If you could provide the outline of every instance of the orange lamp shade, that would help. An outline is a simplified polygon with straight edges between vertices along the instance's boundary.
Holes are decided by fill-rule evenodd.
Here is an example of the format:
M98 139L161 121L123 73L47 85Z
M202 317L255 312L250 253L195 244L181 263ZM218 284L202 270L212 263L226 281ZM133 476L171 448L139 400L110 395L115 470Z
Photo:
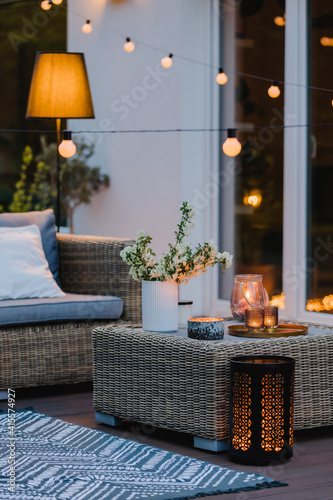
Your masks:
M50 53L42 52L37 52L30 89L26 117L29 118L94 118L94 112L87 73L83 53L54 52Z

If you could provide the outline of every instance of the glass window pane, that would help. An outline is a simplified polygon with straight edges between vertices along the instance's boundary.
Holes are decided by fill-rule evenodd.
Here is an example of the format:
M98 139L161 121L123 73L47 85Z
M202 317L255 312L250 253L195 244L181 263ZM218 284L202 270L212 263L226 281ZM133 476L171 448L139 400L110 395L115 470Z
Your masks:
M308 200L308 249L307 270L306 309L311 311L333 313L333 209L332 196L333 174L333 160L332 127L313 127L309 132ZM332 88L333 69L331 62L333 55L333 4L330 0L310 1L310 49L309 53L310 85L324 89ZM310 102L310 115L309 119L311 123L319 123L332 122L333 111L332 104L332 93L318 90L311 90L309 94Z
M280 84L280 95L275 98L268 96L268 89L275 80L284 81L284 3L276 0L256 1L243 1L239 3L235 16L235 78L236 92L234 112L236 128L247 128L251 130L236 133L243 146L241 154L235 158L235 164L232 189L234 190L234 211L224 203L229 185L221 189L221 209L234 214L233 250L234 254L234 274L250 273L263 275L264 284L270 296L282 294L282 240L283 218L283 130L270 130L268 126L283 125L284 89ZM220 288L220 298L230 298L230 282L227 287L223 276ZM221 248L228 248L228 240L231 236L227 234L221 219ZM228 127L228 117L224 116L221 108L221 127ZM222 154L221 159L222 173L230 160ZM247 75L256 75L270 80L253 78ZM258 131L257 127L265 127Z

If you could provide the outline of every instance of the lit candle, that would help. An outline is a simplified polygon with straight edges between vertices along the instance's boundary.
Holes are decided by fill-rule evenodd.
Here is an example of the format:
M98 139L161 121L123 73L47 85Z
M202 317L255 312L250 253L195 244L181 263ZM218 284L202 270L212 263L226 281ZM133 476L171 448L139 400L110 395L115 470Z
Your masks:
M245 331L256 331L260 330L264 328L264 309L262 308L249 308L245 309Z
M221 318L217 318L202 317L198 318L190 318L188 321L188 337L190 338L202 340L218 340L223 339L224 333L224 320Z
M273 329L277 328L278 324L278 307L276 306L264 306L264 326L267 328Z

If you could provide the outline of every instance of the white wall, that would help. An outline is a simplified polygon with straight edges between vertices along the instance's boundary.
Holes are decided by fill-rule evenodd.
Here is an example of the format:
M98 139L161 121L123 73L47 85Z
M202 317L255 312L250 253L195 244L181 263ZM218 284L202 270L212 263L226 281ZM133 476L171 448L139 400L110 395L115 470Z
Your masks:
M70 126L73 130L203 128L211 126L211 86L215 76L213 69L177 58L177 54L208 63L212 62L211 8L211 2L206 0L83 0L70 0L68 11L68 51L84 52L86 61L95 110L96 120L73 120ZM98 144L92 164L100 166L111 178L111 188L92 199L92 204L78 208L74 224L76 234L92 234L134 238L138 229L143 229L154 238L153 245L158 254L167 250L167 243L173 240L173 233L179 220L181 200L193 200L195 191L203 189L210 167L210 133L170 133L165 134L105 134L97 136ZM194 298L196 315L205 313L204 297L207 280L206 275L193 281L180 292L184 298ZM208 206L197 214L197 227L193 234L193 243L206 241L212 236L209 232ZM175 54L173 66L169 70L161 69L159 62L163 53L140 44L138 40ZM122 47L125 40L109 30L131 37L136 44L136 51L127 54ZM80 29L85 19L90 19L94 28L91 34L84 35Z

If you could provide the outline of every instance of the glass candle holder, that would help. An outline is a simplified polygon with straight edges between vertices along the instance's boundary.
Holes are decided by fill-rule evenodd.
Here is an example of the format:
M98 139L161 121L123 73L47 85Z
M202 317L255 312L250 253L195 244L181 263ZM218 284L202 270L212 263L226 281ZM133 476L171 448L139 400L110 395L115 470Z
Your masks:
M275 330L278 326L278 307L276 306L264 306L264 325L266 329L273 329Z
M236 275L234 278L234 284L230 300L230 305L231 311L235 319L242 321L245 319L245 309L253 307L254 308L258 308L268 304L268 295L262 283L262 275L248 274Z
M264 309L262 308L249 308L245 309L245 331L249 332L254 331L259 331L263 329L264 327Z

